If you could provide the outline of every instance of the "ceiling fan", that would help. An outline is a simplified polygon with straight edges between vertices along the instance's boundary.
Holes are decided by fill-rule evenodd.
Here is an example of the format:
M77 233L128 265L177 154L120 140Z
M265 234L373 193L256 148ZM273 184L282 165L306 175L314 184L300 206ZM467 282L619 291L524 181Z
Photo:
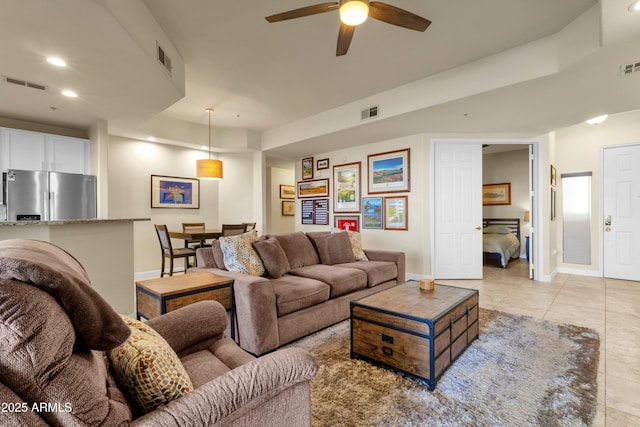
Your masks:
M346 55L357 25L361 24L369 17L397 26L423 32L427 29L431 21L406 10L382 2L363 0L339 0L341 1L328 2L300 8L269 16L265 18L269 23L278 22L327 12L339 9L341 22L337 41L336 56Z

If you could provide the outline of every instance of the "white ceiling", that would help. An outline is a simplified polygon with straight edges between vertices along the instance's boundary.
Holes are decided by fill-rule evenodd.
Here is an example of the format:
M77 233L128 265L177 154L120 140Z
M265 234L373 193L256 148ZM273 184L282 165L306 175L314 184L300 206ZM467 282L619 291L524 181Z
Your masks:
M86 129L98 120L107 120L111 133L142 139L152 134L164 142L206 145L206 106L216 107L211 121L217 129L238 130L257 136L269 153L293 158L342 147L423 132L533 136L578 123L593 115L640 109L640 73L620 78L619 65L639 61L640 15L627 12L628 0L446 0L388 0L389 3L424 16L434 23L422 34L370 19L357 29L347 56L334 56L339 23L337 11L269 25L263 17L319 2L312 0L142 0L3 0L0 15L0 74L47 85L45 92L0 82L0 116ZM342 119L345 109L369 103L380 99L381 117L367 124ZM162 43L178 67L170 80L152 57L156 47L144 44L151 33ZM65 57L70 67L56 70L43 60L53 54ZM63 98L58 91L68 87L80 93L77 99ZM548 43L560 46L549 65L536 57L549 59ZM419 91L439 92L432 100ZM260 148L241 142L236 149ZM483 67L493 73L482 76Z

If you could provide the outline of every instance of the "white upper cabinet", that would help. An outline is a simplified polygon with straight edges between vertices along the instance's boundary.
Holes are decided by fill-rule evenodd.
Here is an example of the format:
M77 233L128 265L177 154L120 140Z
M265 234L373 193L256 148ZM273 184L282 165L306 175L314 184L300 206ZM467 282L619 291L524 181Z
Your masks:
M0 172L9 169L36 170L71 173L89 174L89 141L84 139L6 128L0 128Z

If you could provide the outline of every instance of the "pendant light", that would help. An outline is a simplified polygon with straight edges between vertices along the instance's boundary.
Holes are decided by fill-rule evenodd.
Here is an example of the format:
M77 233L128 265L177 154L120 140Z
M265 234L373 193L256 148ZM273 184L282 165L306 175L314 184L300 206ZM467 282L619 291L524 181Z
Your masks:
M223 177L223 166L221 160L211 159L211 113L215 110L211 107L206 108L208 115L208 159L201 159L196 161L197 177L199 179L221 180Z

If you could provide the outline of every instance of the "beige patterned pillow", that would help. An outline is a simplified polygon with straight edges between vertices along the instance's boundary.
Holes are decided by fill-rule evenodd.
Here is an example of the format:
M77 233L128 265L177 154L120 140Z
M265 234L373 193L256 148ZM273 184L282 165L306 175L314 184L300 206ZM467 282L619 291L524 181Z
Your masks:
M363 249L360 232L347 231L354 255L357 261L369 261Z
M262 276L265 272L264 266L260 258L252 245L258 238L258 232L254 230L240 235L224 237L220 237L220 245L224 258L224 264L228 271L245 273L257 276Z
M108 352L109 357L118 386L127 393L143 413L149 412L194 390L193 385L184 367L176 354L166 341L154 330L142 322L132 319L127 316L120 315L129 326L131 330L131 336L120 346Z

